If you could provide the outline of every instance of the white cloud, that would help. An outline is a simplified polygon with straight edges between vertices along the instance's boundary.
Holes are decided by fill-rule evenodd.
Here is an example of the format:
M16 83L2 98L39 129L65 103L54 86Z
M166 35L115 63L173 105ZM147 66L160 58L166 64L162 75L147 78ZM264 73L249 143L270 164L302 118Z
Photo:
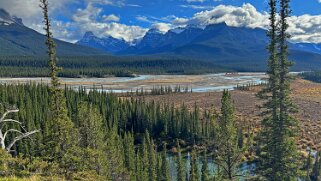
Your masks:
M1 0L0 3L0 7L4 8L7 11L11 14L21 17L29 17L39 13L40 12L39 5L38 7L39 1L37 0L28 0L27 2L24 0L11 0L9 1L5 0ZM24 4L24 6L21 6L21 4Z
M120 20L120 18L114 14L101 16L102 9L95 6L95 2L96 3L101 0L97 0L93 1L90 1L85 9L78 9L76 13L73 17L73 28L76 28L79 32L83 34L88 31L92 31L96 35L100 37L111 36L115 38L123 39L130 42L137 38L141 37L146 33L147 29L142 28L138 26L130 26L122 24L115 22ZM104 1L104 3L110 4L111 1ZM99 21L102 18L104 22ZM114 21L111 23L109 22Z
M190 19L184 18L177 18L172 21L172 22L174 26L180 26L178 27L186 26L188 24L189 20Z
M290 26L289 28L289 32L292 36L292 40L302 42L310 42L321 43L321 15L315 16L307 15L303 15L301 16L294 16L290 17L288 21Z
M112 36L112 37L116 38L123 39L130 42L137 38L140 38L144 36L144 34L149 30L140 27L138 26L130 26L113 22L114 23L112 23L111 23L89 22L91 23L82 24L80 28L83 33L87 31L92 31L96 35L100 37Z
M254 6L248 3L246 3L240 7L224 5L220 5L210 10L203 11L195 14L192 18L177 18L172 21L173 26L180 27L191 25L195 26L204 27L210 24L216 24L224 22L230 26L238 27L259 28L267 29L269 25L269 15L265 12L258 12ZM301 16L293 16L288 19L289 27L288 31L292 36L292 41L301 42L306 42L321 43L321 15L314 16L310 15L303 15Z
M102 8L95 7L92 3L88 3L87 7L84 9L77 9L76 13L72 17L75 22L82 23L90 22L95 21L102 11Z
M120 21L120 17L113 14L109 15L103 15L102 17L104 21L109 22L116 22Z
M126 6L135 8L136 7L142 7L136 4L129 4L125 3L125 0L82 0L84 1L76 0L53 0L49 2L50 4L50 9L49 13L52 20L52 28L54 37L63 40L74 42L80 39L86 31L93 31L98 36L112 36L116 38L122 38L128 41L133 41L135 38L143 36L147 30L138 26L130 26L117 23L120 19L119 17L113 14L109 15L101 15L103 10L100 6L114 6L121 7ZM39 7L39 0L0 0L0 7L5 9L11 14L22 18L25 25L39 32L43 33L43 25L42 21L41 10ZM78 9L74 12L70 12L67 5L73 3L74 5L81 4L81 2L85 2L86 7L82 9ZM66 16L72 20L70 22L66 22L55 20L56 15Z
M156 29L163 33L169 32L167 31L169 30L172 28L171 24L165 23L156 23L152 25L152 28Z
M132 4L128 3L124 0L86 0L87 3L90 3L102 5L107 5L119 7L125 7L123 6L132 7L143 7L140 5L136 4Z
M318 0L319 3L321 3L321 0Z
M126 6L130 7L134 7L141 8L143 6L136 4L126 4Z
M75 42L78 40L78 36L74 33L73 28L74 30L74 23L70 22L61 22L63 21L52 20L51 23L52 27L52 31L55 38L58 39L65 41L71 42ZM43 26L42 24L34 23L30 25L29 26L29 27L39 32L44 33Z
M160 22L165 23L169 23L176 19L177 17L174 15L170 15L163 17L160 18L152 16L150 16L146 17L148 16L137 15L135 19L142 22L146 22L152 24L158 23Z
M200 9L198 10L203 9L210 9L214 7L212 6L207 6L197 5L193 5L187 4L189 5L179 5L180 7L185 8Z
M89 5L90 3L94 4L105 5L109 5L113 6L122 7L126 5L125 0L86 0L86 1Z
M41 11L39 7L39 0L0 0L0 7L3 8L11 14L15 15L24 19L27 19L31 17L38 16ZM70 3L77 2L77 0L53 0L55 1L50 1L50 11L55 11L53 10L59 9L60 11L64 10L66 6L65 5Z
M138 15L138 17L137 15L135 19L142 22L152 23L154 21L151 21L148 17L140 15Z
M5 9L7 11L12 15L22 18L24 24L29 27L39 32L43 33L43 25L42 20L43 22L42 14L41 10L39 6L39 0L0 0L0 7ZM49 13L52 20L53 32L54 36L57 38L70 41L72 41L75 39L69 39L69 37L74 37L73 33L68 32L68 28L70 28L72 24L71 22L66 23L58 21L52 18L54 15L59 15L66 14L70 13L67 7L68 4L73 3L77 3L80 1L74 0L55 0L49 2Z
M243 4L243 6L241 7L229 6L224 5L220 5L211 10L203 11L195 14L187 23L189 24L201 26L205 26L211 24L215 24L224 22L228 25L230 26L241 27L247 27L254 28L258 27L263 28L267 26L268 24L268 20L267 22L268 15L265 13L261 13L256 10L255 7L250 4Z

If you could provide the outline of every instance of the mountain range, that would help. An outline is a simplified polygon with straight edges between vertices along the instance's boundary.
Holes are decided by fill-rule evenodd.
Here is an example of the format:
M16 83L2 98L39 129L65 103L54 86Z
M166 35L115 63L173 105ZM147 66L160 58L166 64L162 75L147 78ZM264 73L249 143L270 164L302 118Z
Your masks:
M250 66L265 66L268 55L266 48L269 40L266 34L266 30L257 28L233 27L229 26L223 23L209 25L204 28L193 27L177 28L164 33L156 29L150 29L143 38L130 42L110 36L106 37L97 37L91 32L86 32L81 40L74 44L56 40L58 55L62 56L69 55L67 56L99 55L112 54L116 56L138 56L145 55L161 57L176 57L184 59L189 59L207 61L214 63L220 66L239 67L240 72ZM22 55L29 55L37 56L46 54L45 36L25 26L20 18L10 16L6 11L0 9L0 55L4 56L13 55L17 56ZM290 59L295 61L297 69L303 66L305 70L316 69L321 69L321 44L305 43L293 43L289 42Z
M136 45L122 40L118 40L114 38L110 41L111 37L105 38L99 38L90 32L90 37L86 36L76 44L92 47L102 46L100 49L116 55L147 55L170 56L214 62L216 64L221 66L238 67L240 71L245 70L250 66L259 67L266 64L268 53L266 49L269 40L266 34L266 30L258 28L233 27L229 26L224 23L208 25L206 28L189 27L170 30L165 34L155 29L150 29L142 39L136 41ZM290 59L295 62L295 69L300 71L300 67L304 67L304 70L308 70L321 69L321 44L305 43L293 43L289 42ZM84 40L91 43L84 44ZM119 45L116 49L115 45Z
M265 30L257 28L254 29L241 27L231 27L223 23L208 25L205 29L194 27L180 28L169 30L166 34L156 29L150 29L141 40L136 40L137 43L133 44L122 39L117 39L110 36L102 38L97 37L91 32L86 32L83 38L76 43L77 44L99 49L103 50L109 53L113 53L117 55L139 55L165 53L177 54L178 55L195 56L199 58L209 55L213 58L213 54L218 57L225 53L230 53L238 57L251 54L256 52L266 54L265 48L268 42ZM305 43L289 43L290 50L293 50L321 54L321 44ZM204 53L199 54L200 50ZM209 52L205 51L207 50L212 50Z

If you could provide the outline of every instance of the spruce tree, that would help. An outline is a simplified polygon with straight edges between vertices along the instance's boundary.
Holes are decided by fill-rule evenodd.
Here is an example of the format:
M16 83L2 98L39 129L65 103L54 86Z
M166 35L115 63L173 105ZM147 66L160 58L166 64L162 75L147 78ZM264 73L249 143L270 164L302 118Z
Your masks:
M201 181L208 181L210 180L209 175L208 165L208 161L207 152L206 154L207 150L205 150L204 153L202 164L202 170L201 170L202 172Z
M161 181L162 179L163 174L162 169L162 154L157 154L157 181Z
M277 160L283 160L280 164L281 167L277 169L282 179L296 179L299 174L299 157L296 145L296 137L298 130L298 121L290 114L297 111L295 106L292 101L290 97L290 82L291 78L289 74L289 70L293 63L288 60L288 40L290 36L287 31L289 26L287 20L290 16L291 12L290 7L290 0L280 0L280 25L278 33L279 45L280 73L280 97L279 101L280 105L280 118L279 122L280 134L279 136L281 140L280 145L280 152L276 152Z
M106 155L109 167L109 171L108 175L111 175L113 180L120 177L124 175L126 169L124 162L125 160L123 154L123 143L122 145L123 140L122 139L118 133L116 127L113 128L107 131L105 138L106 145L104 149L105 155Z
M153 140L151 140L149 144L148 161L149 159L148 169L149 181L156 181L157 175L157 157L156 159L157 154L155 150L155 146Z
M81 103L78 107L77 120L79 133L80 143L79 145L84 148L101 149L104 147L104 139L106 130L104 128L103 123L103 119L101 115L95 107L94 108L92 104Z
M78 111L77 118L79 134L79 146L84 150L83 152L82 161L85 166L85 169L94 170L98 174L103 176L106 178L110 178L110 175L108 175L109 166L108 161L104 152L106 146L104 140L106 131L103 126L103 119L101 115L98 111L92 104L87 104L83 103L78 106Z
M136 165L135 170L136 180L138 181L143 180L145 180L143 179L148 180L144 173L143 166L143 162L142 162L140 150L138 150L136 156L136 162L135 166Z
M184 162L182 158L181 150L178 140L177 142L177 149L178 153L177 160L177 180L180 181L185 181L185 169Z
M140 156L141 156L142 168L143 168L142 172L143 178L149 179L149 153L150 139L149 134L146 130L145 135L143 139L143 142L140 149L141 149Z
M136 164L135 157L135 151L134 138L133 133L125 133L124 140L124 155L125 165L128 170L129 171L131 176L131 180L135 180L136 176L135 165Z
M264 176L266 169L272 162L270 152L277 146L272 141L271 136L277 136L276 122L279 118L278 100L279 94L279 86L280 82L279 77L280 68L279 63L277 56L277 47L278 43L277 36L277 0L269 0L270 14L269 21L270 19L270 28L268 32L268 35L270 39L270 42L268 46L269 56L267 73L269 76L268 84L263 90L259 92L258 97L264 100L265 102L263 106L267 110L261 114L266 116L262 122L262 128L261 135L262 143L265 143L265 145L260 145L263 147L261 151L262 151L260 157L261 164L258 171L261 171Z
M166 145L164 142L162 156L161 173L162 171L161 181L170 181L169 168L167 160Z
M190 177L190 181L199 181L198 163L197 161L198 157L196 152L194 148L192 151L191 157L191 161L190 166L191 164Z
M241 158L244 152L244 148L239 148L238 141L237 130L235 126L234 113L235 108L232 101L230 92L224 89L221 101L222 106L221 109L221 115L218 124L216 143L217 143L217 150L214 158L214 162L222 168L222 174L225 178L230 180L234 179L237 175L238 170L237 169L240 163Z
M43 12L45 26L46 38L46 44L48 48L48 54L49 58L48 65L49 63L51 81L50 96L50 108L47 126L50 129L47 134L45 139L45 154L50 161L55 161L60 162L66 153L75 146L77 146L77 140L74 134L77 132L74 127L74 125L70 118L68 117L68 113L66 105L66 100L64 96L64 91L60 87L60 82L58 77L58 73L60 69L57 65L56 46L54 42L53 37L51 30L51 24L49 19L48 10L48 0L40 0L40 7L42 8Z
M290 7L290 0L280 0L280 25L278 34L279 44L280 73L280 101L279 99L280 107L280 123L279 121L281 143L279 148L281 147L280 152L275 154L280 155L279 160L282 160L281 166L278 170L280 174L282 179L296 179L299 174L299 165L301 164L299 161L299 156L296 145L296 137L298 130L298 122L291 114L297 111L295 106L292 101L290 97L290 79L289 70L293 63L288 60L288 40L290 36L287 31L289 26L287 20L290 16L291 12Z
M288 26L287 19L290 15L289 0L280 0L279 22L277 19L277 0L269 0L270 12L270 27L269 31L270 43L268 48L270 55L268 65L268 69L269 81L265 89L264 89L257 95L265 101L263 106L265 109L263 113L265 117L262 123L261 139L262 147L259 157L260 163L257 168L259 173L264 176L269 180L287 180L296 178L298 175L298 155L295 143L295 137L297 129L297 121L290 115L295 111L295 107L292 102L289 95L290 91L289 85L290 85L289 69L292 63L288 61L288 47L287 42L289 35L287 32Z

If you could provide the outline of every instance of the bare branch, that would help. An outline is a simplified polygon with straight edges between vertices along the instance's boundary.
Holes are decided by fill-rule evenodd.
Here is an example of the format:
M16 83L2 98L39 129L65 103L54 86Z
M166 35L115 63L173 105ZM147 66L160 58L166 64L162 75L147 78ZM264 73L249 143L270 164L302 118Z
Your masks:
M3 139L5 139L7 134L10 132L16 132L22 134L24 134L22 132L15 129L10 129L6 131L3 136Z
M19 124L23 124L22 123L16 120L12 119L4 119L6 120L2 120L0 123L9 122L14 122Z
M22 123L16 120L10 119L6 119L1 122L0 121L0 125L2 123L8 122L12 122L22 125ZM3 124L0 129L1 130L2 130L5 124Z
M39 132L39 130L29 131L31 132L26 132L24 133L18 130L14 129L10 129L8 130L3 134L2 130L4 125L3 123L7 122L16 123L20 125L23 130L25 131L24 127L21 126L22 124L22 123L16 120L12 119L5 119L7 115L11 113L15 113L19 112L19 109L11 109L13 110L8 110L4 113L0 119L0 124L2 124L1 128L0 129L0 135L1 147L6 150L8 151L6 152L11 152L11 149L16 142L28 137L29 137L34 134L38 132ZM16 132L20 134L19 136L15 137L11 143L6 147L5 144L5 140L6 136L11 132Z
M40 131L39 130L35 130L33 131L32 131L25 133L21 134L23 135L18 136L15 138L14 139L7 147L6 149L9 153L11 149L16 142L21 140L27 137L31 136L31 135L36 133Z
M8 110L4 113L0 119L0 123L2 123L7 115L11 113L15 113L19 112L19 109L15 109L13 110Z

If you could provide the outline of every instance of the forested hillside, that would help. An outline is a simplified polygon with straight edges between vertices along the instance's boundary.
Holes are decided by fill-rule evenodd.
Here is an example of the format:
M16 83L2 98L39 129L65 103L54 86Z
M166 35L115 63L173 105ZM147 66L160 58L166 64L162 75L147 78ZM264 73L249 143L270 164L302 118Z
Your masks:
M124 56L120 57L114 56L65 56L59 57L58 65L64 68L58 75L64 77L94 77L117 76L133 76L133 74L200 74L224 72L265 72L267 68L266 62L254 62L251 60L242 61L228 62L214 62L203 60L180 58L182 57L164 56L159 55L160 56ZM42 56L0 56L0 77L44 77L48 76L48 71L46 57ZM306 61L295 62L291 71L304 71L319 70L321 63L317 60L310 62L304 62Z
M186 107L178 108L174 108L173 105L163 105L156 103L147 103L142 99L129 99L119 100L116 95L94 91L87 92L84 88L77 91L66 89L64 94L68 116L72 121L74 129L73 133L76 138L65 138L73 142L76 149L62 157L57 163L50 163L50 157L47 158L46 147L48 135L54 134L52 128L48 123L50 122L48 115L50 108L50 88L45 85L24 85L12 86L0 85L0 92L1 102L6 104L1 104L1 112L11 109L10 105L16 105L20 110L18 114L11 114L8 118L12 118L18 120L22 123L21 128L18 124L12 127L22 132L25 130L40 130L41 132L34 135L31 140L27 140L17 143L12 149L14 155L19 155L30 159L14 162L1 173L5 175L9 174L29 176L35 169L39 174L48 176L53 174L58 175L61 173L67 174L70 178L78 178L82 172L107 169L104 176L109 177L138 177L138 174L147 174L147 170L136 170L138 165L146 168L150 166L147 161L137 162L137 160L147 160L151 150L160 151L162 145L162 141L166 141L171 147L176 145L175 139L186 140L188 144L197 143L204 139L208 139L214 136L214 132L215 125L208 116L212 115L212 113L207 113L207 122L200 122L201 113L196 107L194 112L189 112ZM10 134L7 139L12 140L17 134ZM150 143L150 137L155 139L156 143ZM160 155L152 152L158 160ZM150 150L145 149L150 146L155 147ZM108 160L102 159L108 155ZM95 176L94 172L88 172L87 175L91 173ZM100 161L95 163L95 158ZM80 138L80 142L74 140ZM44 160L40 160L36 158L44 158ZM149 135L144 134L149 131ZM143 143L143 145L136 145Z
M85 56L81 57L77 56L67 56L65 57L60 57L58 63L59 66L64 67L60 73L59 71L59 76L70 77L101 77L114 75L117 76L130 76L133 74L198 74L222 72L235 71L234 69L208 62L189 59L184 59L172 57L127 57L103 56ZM47 62L45 57L38 57L28 56L24 57L16 56L10 56L6 57L0 57L0 76L3 77L31 77L48 76ZM253 71L255 71L257 67L253 67Z
M321 83L321 72L319 71L315 71L313 72L305 72L300 75L304 78L304 79L319 83Z

